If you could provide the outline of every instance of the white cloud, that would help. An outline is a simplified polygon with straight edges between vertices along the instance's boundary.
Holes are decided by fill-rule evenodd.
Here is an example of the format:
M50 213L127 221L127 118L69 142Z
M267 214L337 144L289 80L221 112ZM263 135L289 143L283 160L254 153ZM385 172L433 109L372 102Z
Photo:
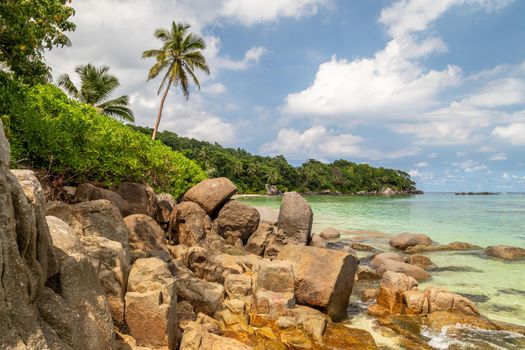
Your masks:
M465 172L470 173L479 171L486 170L488 169L486 165L482 164L481 164L477 161L471 159L469 160L462 161L460 162L456 162L452 163L452 167L453 166L464 171Z
M525 123L513 123L506 126L498 126L492 131L492 135L500 138L504 141L508 142L516 146L525 146Z
M434 173L430 172L421 172L420 170L416 169L412 169L408 171L408 174L413 178L417 180L424 181L422 182L430 181L434 179Z
M283 129L279 131L276 139L261 146L261 152L272 155L282 154L292 159L302 159L311 158L326 159L343 157L354 158L380 159L395 158L418 154L421 151L417 148L409 148L396 151L384 152L368 148L362 145L364 139L351 133L341 134L335 134L324 126L318 125L302 132L292 129Z
M420 162L413 165L417 168L425 168L430 167L430 163L426 162Z
M508 159L505 153L498 153L493 155L488 159L491 161L503 161L508 160Z
M508 106L525 103L525 81L513 78L505 78L491 81L487 84L479 91L471 97L465 100L464 102L474 106L483 107L495 107Z
M227 90L226 86L224 84L220 83L211 83L213 84L205 85L202 89L203 93L214 95L219 95L225 93Z

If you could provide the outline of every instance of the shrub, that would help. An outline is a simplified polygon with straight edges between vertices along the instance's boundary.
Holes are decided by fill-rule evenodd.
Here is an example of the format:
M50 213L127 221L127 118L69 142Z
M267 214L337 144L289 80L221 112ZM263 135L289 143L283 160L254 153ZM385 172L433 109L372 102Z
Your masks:
M30 88L13 81L8 76L0 75L0 115L9 121L9 131L13 161L25 163L34 168L48 169L51 174L62 177L66 183L100 182L109 187L117 186L120 182L127 181L147 183L159 191L167 191L177 196L185 192L189 187L205 178L205 174L195 163L179 153L139 132L133 130L117 121L100 114L93 107L70 99L60 90L52 85L38 85Z

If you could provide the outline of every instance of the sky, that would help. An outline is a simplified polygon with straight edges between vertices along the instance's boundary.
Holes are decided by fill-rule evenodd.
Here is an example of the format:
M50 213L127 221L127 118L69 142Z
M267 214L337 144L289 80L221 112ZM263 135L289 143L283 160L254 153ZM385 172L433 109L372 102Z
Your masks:
M170 90L159 129L231 147L240 147L261 155L284 155L294 166L312 158L327 162L340 159L405 170L424 191L525 191L525 1L518 0L192 0L72 0L76 13L72 20L78 27L70 36L72 46L53 50L46 55L55 77L69 72L75 82L74 68L81 64L107 65L122 83L117 94L129 94L137 125L152 126L159 106L158 80L147 81L147 73L154 60L142 60L141 55L145 49L160 48L161 44L152 36L155 28L168 27L173 21L189 23L193 32L204 37L207 47L204 53L212 72L209 76L200 74L201 90L193 89L187 102L178 88Z

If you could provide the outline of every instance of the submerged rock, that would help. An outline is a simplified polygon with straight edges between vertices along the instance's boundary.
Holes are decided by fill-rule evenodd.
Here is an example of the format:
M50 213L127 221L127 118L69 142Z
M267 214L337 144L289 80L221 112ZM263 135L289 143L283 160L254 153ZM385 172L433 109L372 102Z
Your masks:
M396 249L405 250L410 247L418 245L427 246L432 245L433 241L427 235L423 234L402 233L390 239L390 245Z
M517 247L502 245L495 246L490 246L485 249L485 253L489 256L498 258L506 260L516 260L525 259L525 249Z

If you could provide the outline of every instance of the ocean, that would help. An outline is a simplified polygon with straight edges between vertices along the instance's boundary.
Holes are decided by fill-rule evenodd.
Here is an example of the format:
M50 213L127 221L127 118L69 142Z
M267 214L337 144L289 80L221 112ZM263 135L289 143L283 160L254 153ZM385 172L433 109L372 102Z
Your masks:
M446 243L454 241L463 241L481 246L504 244L525 248L525 194L508 194L473 196L459 196L452 193L427 193L423 195L394 197L372 196L307 196L314 213L313 232L319 232L328 227L332 227L342 230L375 230L390 234L397 234L402 232L425 233L438 243ZM432 272L432 279L420 284L420 289L433 285L446 288L451 291L466 295L476 303L483 315L492 319L525 326L525 261L511 262L487 258L482 251L464 252L449 252L424 253L441 269ZM245 203L256 206L265 206L278 209L280 204L280 197L261 197L239 197ZM381 250L392 249L383 243ZM367 253L359 252L359 257L365 257ZM356 322L367 323L362 319L356 319Z

